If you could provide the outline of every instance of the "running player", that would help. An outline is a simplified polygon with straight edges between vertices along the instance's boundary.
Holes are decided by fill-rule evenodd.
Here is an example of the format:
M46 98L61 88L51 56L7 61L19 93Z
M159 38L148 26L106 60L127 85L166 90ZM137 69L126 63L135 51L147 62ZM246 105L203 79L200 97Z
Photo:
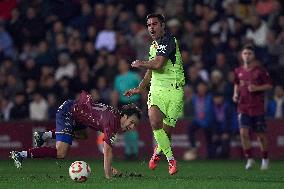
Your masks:
M245 168L247 170L253 167L254 161L252 157L250 138L249 134L249 130L252 130L256 135L259 141L262 154L262 159L261 170L265 170L269 168L268 149L268 141L266 135L266 131L267 127L265 121L264 98L264 92L272 88L272 83L270 78L268 72L257 63L255 59L255 54L254 47L250 45L246 45L242 50L241 55L243 65L235 69L235 82L233 99L238 105L239 127L242 146L247 162Z
M138 87L130 90L125 93L126 96L130 96L134 94L140 93L145 90L150 83L150 90L148 96L148 114L154 137L157 143L158 144L154 150L153 156L149 162L149 168L153 170L157 167L159 161L162 153L164 153L167 158L169 165L169 174L172 175L178 171L177 167L177 163L174 158L171 146L171 133L176 124L178 118L182 116L183 112L183 87L185 83L182 58L176 38L166 31L165 26L165 18L160 14L149 14L147 17L147 28L153 40L153 42L150 48L150 56L148 61L137 60L132 63L132 67L141 68L146 68L147 72Z

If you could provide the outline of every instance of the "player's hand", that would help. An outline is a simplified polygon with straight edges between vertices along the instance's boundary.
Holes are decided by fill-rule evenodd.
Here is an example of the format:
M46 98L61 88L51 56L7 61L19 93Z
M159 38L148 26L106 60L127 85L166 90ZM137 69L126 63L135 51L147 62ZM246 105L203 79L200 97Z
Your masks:
M136 60L132 62L131 65L131 66L136 68L140 68L143 63L143 62L139 60Z
M250 92L254 92L258 91L258 89L256 85L250 84L248 87L248 91Z
M139 88L134 88L132 89L131 89L125 92L124 95L125 96L129 97L135 94L137 94L141 93L141 89Z
M233 102L237 103L238 101L238 95L236 94L234 94L232 98Z
M113 177L121 177L123 174L115 168L113 167L111 168Z

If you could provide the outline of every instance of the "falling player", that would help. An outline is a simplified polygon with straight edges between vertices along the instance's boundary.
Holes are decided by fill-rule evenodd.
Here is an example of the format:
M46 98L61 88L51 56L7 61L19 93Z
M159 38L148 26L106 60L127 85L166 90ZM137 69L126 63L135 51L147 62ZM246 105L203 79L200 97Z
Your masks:
M264 92L272 88L272 83L269 76L268 72L257 63L255 59L255 54L253 46L247 45L242 49L241 56L243 63L239 68L235 69L235 82L233 99L238 105L239 127L241 140L244 153L247 160L246 164L245 169L249 169L253 167L254 161L252 157L251 145L250 141L249 132L250 128L255 133L259 141L262 154L262 159L261 170L265 170L269 168L268 149L268 141L266 135L266 129L264 103Z
M93 129L104 133L104 163L105 177L109 178L118 171L111 167L112 161L112 147L117 133L124 132L135 128L139 124L140 114L140 110L134 105L127 105L122 108L121 112L109 106L92 102L91 96L85 92L82 92L78 100L66 100L58 109L56 116L56 131L53 131L41 133L35 132L36 140L36 145L41 146L46 139L51 138L56 138L56 148L52 147L41 147L32 148L26 151L19 151L21 152L13 151L11 153L11 157L14 161L16 167L21 169L23 159L28 158L42 158L46 157L62 159L66 156L72 144L72 139L86 139L87 135L86 128L89 127Z

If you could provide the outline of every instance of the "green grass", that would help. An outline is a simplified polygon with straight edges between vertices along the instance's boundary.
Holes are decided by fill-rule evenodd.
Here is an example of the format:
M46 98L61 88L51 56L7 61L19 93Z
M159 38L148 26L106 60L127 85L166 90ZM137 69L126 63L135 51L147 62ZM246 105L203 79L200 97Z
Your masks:
M205 161L179 162L179 173L173 176L168 176L166 161L163 161L155 171L152 171L147 168L147 162L143 161L131 162L115 162L114 166L123 172L134 172L141 173L143 177L128 177L114 178L110 180L104 179L103 172L102 161L85 160L91 165L92 171L91 177L84 183L75 183L69 178L68 171L69 166L73 160L67 160L56 163L54 160L30 160L24 162L24 166L22 170L17 170L13 165L12 161L0 160L0 189L15 189L19 188L36 189L86 189L90 188L95 189L113 189L117 188L126 189L146 189L150 188L173 189L187 188L210 189L269 189L284 189L284 161L272 161L270 171L259 171L260 161L255 165L254 169L247 171L244 170L244 161Z

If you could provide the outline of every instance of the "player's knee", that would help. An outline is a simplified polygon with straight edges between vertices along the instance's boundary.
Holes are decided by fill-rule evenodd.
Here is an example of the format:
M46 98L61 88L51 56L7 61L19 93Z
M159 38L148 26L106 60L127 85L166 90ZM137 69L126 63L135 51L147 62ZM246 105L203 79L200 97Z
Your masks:
M57 152L57 158L60 159L64 159L66 157L66 153L58 151Z
M150 123L153 130L157 130L162 129L162 124L156 122L152 122Z

